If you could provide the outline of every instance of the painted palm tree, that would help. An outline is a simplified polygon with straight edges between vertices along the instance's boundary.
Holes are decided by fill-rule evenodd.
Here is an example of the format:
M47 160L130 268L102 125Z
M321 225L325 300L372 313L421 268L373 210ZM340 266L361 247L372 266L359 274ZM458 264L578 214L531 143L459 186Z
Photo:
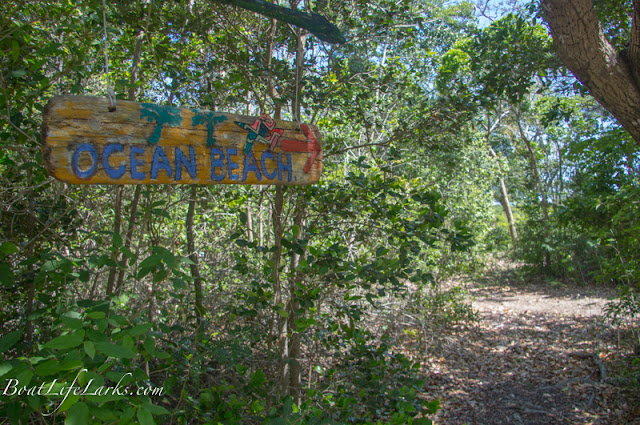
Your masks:
M214 113L210 111L202 111L193 109L194 115L192 118L192 126L202 125L206 123L207 133L207 146L213 146L215 143L215 138L213 137L214 125L221 123L227 119L224 115L214 115Z
M172 106L160 105L146 103L142 103L140 119L146 118L148 122L156 121L156 126L153 133L148 140L148 144L156 144L160 139L163 125L180 126L182 122L182 117L180 113L180 109Z

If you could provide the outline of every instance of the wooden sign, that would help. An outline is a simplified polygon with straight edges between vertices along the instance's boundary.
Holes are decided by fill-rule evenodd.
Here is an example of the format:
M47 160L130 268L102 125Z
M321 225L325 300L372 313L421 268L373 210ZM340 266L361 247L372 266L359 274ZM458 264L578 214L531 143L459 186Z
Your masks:
M318 182L322 169L321 134L315 126L271 119L268 115L253 117L145 103L118 101L116 111L109 112L110 101L105 98L77 96L59 96L52 99L45 108L42 135L42 152L49 173L59 180L76 184L236 184L303 185Z

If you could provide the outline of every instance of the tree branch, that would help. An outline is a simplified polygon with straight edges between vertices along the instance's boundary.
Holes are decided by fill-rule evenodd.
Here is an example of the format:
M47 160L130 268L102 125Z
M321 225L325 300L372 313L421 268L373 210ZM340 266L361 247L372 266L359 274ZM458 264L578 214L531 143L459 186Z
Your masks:
M323 41L334 44L341 44L347 41L338 28L323 16L315 13L306 13L287 8L261 0L211 0L216 2L235 6L261 14L261 15L276 19L280 21L294 25L307 30Z

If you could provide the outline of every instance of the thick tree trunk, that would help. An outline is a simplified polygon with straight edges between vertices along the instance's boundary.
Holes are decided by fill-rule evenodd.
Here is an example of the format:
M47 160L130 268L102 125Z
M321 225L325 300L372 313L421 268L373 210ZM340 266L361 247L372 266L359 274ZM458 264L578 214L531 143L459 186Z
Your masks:
M549 26L553 37L555 50L560 58L571 72L589 89L593 97L617 119L636 141L640 145L640 86L638 81L640 58L640 43L639 24L637 18L640 14L640 0L634 0L634 12L631 43L625 57L613 47L602 31L592 0L541 0L543 15Z

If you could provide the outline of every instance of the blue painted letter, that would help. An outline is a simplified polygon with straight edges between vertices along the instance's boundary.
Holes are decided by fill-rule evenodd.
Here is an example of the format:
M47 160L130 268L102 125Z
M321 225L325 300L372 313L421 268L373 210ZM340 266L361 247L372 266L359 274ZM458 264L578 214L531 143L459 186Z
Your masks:
M109 159L110 155L115 152L123 152L124 148L122 144L117 143L107 145L103 152L103 162L105 170L108 176L114 179L118 179L123 176L126 170L124 163L121 163L118 168L112 168L110 164Z
M222 150L218 148L211 148L211 180L216 181L222 181L225 177L225 173L223 169L221 176L216 173L216 168L224 168L224 158L225 156Z
M144 167L145 164L144 161L136 158L136 155L140 154L144 154L144 148L138 147L133 145L130 150L130 156L131 178L138 180L142 180L146 177L144 172L138 172L137 169L138 166Z
M288 171L288 182L292 181L291 180L292 174L292 167L291 154L286 154L288 162L289 163L285 166L282 162L282 156L279 152L278 155L278 180L282 182L282 171L284 170Z
M157 179L159 169L164 169L166 172L168 177L172 177L172 171L168 159L161 146L157 146L154 151L154 154L151 167L151 179Z
M246 181L247 173L251 171L255 173L258 181L261 181L261 176L256 160L254 156L253 151L250 150L245 156L242 181Z
M189 159L187 159L181 150L177 146L175 149L175 180L177 181L181 180L182 165L184 165L192 179L196 179L197 172L196 171L196 164L194 147L189 145Z
M261 163L263 172L266 178L267 178L271 180L275 179L277 174L277 170L275 162L275 158L272 152L268 151L264 151L261 157ZM268 157L274 163L273 167L273 171L270 175L269 173L265 162Z
M98 160L98 156L96 151L94 147L89 144L85 143L78 146L72 158L72 168L76 176L83 179L87 179L91 177L95 172L96 166ZM79 169L78 165L78 161L81 153L87 152L91 157L92 161L92 165L87 169L83 171Z
M239 175L236 174L232 171L240 167L238 164L232 161L231 157L233 156L237 156L237 149L233 148L234 149L228 149L227 152L227 156L228 176L229 180L239 180Z

